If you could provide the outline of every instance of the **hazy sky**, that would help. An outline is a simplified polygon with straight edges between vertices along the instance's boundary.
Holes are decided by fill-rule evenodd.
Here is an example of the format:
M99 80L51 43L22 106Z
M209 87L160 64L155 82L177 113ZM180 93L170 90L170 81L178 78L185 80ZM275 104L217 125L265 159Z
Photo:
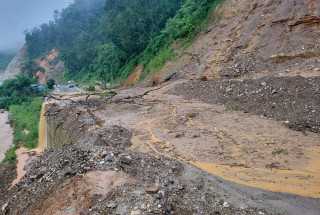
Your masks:
M23 31L27 29L29 30L44 23L46 23L50 20L53 20L53 14L54 10L60 10L68 6L70 2L73 2L73 0L0 0L0 51L8 50L12 50L17 51L23 47L24 41L24 36Z

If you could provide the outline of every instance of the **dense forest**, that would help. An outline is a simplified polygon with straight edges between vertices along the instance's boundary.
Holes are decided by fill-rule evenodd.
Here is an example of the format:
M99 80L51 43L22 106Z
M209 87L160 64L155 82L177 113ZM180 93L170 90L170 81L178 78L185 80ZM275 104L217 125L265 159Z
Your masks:
M26 36L27 50L30 59L33 60L43 56L56 47L60 52L59 58L65 62L66 67L65 78L77 80L99 80L103 83L112 82L123 80L131 73L138 64L144 65L144 75L155 72L161 68L166 60L170 59L175 55L171 45L174 40L183 40L184 44L188 44L197 32L198 26L206 28L206 20L209 10L220 0L104 0L77 0L61 11L55 11L54 20L37 28L25 32Z

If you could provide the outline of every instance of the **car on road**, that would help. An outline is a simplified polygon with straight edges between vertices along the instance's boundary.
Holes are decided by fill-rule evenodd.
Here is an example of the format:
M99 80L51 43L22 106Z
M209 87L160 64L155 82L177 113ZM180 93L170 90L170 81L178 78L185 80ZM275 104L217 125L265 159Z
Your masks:
M74 82L72 81L68 81L68 84L69 88L73 88L74 86Z

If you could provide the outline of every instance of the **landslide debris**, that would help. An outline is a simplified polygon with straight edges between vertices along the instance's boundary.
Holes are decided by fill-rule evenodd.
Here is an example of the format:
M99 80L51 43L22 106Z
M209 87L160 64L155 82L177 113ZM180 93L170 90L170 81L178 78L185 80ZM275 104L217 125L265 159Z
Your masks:
M289 127L295 130L302 131L310 131L320 133L320 77L309 77L305 78L300 76L294 77L266 77L255 79L233 80L227 80L220 82L206 82L192 81L187 83L181 84L170 92L176 95L181 95L188 99L196 99L207 103L218 104L223 104L227 106L231 106L235 109L259 115L263 117L276 119L284 122Z
M0 198L0 206L4 206L0 214L64 214L68 213L75 214L213 214L278 214L269 210L245 206L245 207L234 206L228 202L227 198L218 194L213 187L213 182L200 175L187 178L184 174L191 174L186 169L189 165L165 156L156 156L151 153L144 153L134 150L130 150L132 134L129 130L121 126L114 125L98 127L90 131L76 142L66 141L57 150L47 150L41 155L35 158L28 164L27 173L18 184L8 191L6 186L1 187L1 191L5 194L5 198ZM71 103L63 106L63 110L58 114L50 114L50 108L47 109L47 117L55 118L58 122L67 116L79 112L79 109L88 108L90 101L85 104L75 106ZM79 126L82 120L73 121L65 121L66 124L73 123ZM56 113L59 106L52 104L52 113ZM91 110L98 111L93 104ZM98 125L99 121L90 120ZM93 117L93 115L87 115L86 118ZM105 185L99 185L105 181Z

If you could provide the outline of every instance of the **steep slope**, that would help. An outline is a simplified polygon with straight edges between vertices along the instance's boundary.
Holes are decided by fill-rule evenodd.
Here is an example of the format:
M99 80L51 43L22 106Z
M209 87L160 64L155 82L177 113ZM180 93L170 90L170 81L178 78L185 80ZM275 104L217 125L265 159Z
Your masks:
M210 26L208 31L198 36L194 44L186 50L182 58L170 63L164 68L163 73L169 73L172 68L179 73L180 77L187 77L194 79L219 80L227 78L252 77L267 75L292 75L296 74L307 75L320 75L320 49L319 45L320 41L320 2L315 0L288 0L284 1L274 0L257 0L249 1L229 0L215 10L212 16L212 20L219 20Z
M54 62L58 56L59 55L59 51L56 49L54 49L44 57L36 60L37 65L38 65L43 68L44 68L44 73L43 73L40 71L36 73L37 79L38 79L38 83L43 84L45 84L48 79L54 79L57 81L58 78L63 74L65 69L64 62L60 61L56 62Z
M20 51L12 60L7 67L7 68L4 73L0 74L0 85L2 84L4 80L12 78L15 78L13 77L21 72L21 68L26 61L27 61L26 52L26 45L24 45L24 46Z

